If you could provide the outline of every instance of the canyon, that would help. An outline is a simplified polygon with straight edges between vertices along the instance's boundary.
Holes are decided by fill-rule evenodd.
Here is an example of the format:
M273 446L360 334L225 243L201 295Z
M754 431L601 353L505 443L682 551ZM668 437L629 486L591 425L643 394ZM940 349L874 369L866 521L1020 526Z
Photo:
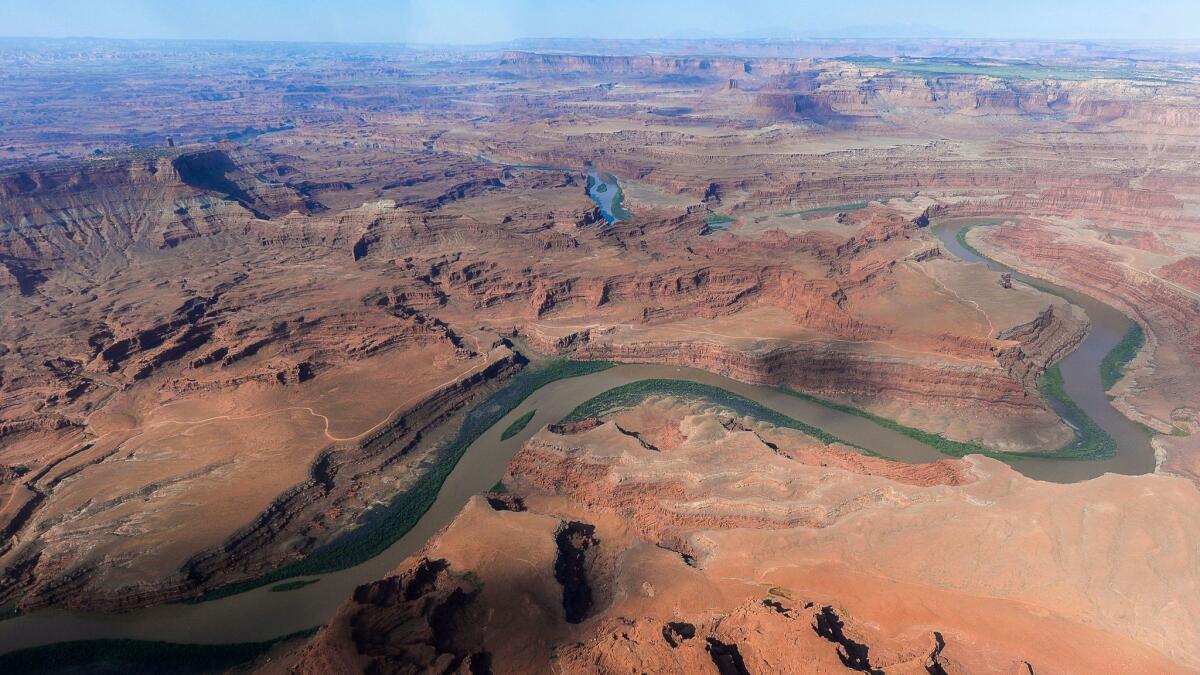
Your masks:
M1198 669L1195 586L1200 414L1200 228L1198 70L1180 54L1048 55L1020 62L955 43L954 58L901 57L884 41L869 59L826 44L669 43L669 56L633 42L587 52L532 44L436 50L340 45L183 43L172 48L101 41L40 45L0 40L0 337L0 608L22 620L57 611L93 615L213 600L289 579L333 574L378 555L417 523L464 452L477 452L535 390L560 379L596 377L613 362L699 370L880 425L947 458L907 464L888 436L870 448L822 434L816 421L757 417L711 396L651 395L569 423L533 416L496 491L476 496L386 577L360 585L316 634L259 666L271 672L618 672L840 672L1183 672ZM1079 385L1065 362L1103 328L1073 292L1123 313L1143 341L1112 362L1096 401L1070 400ZM1129 458L1138 445L1154 455L1102 474L1038 468ZM1109 402L1139 442L1087 418ZM975 254L1004 264L1019 276L971 260ZM954 224L960 252L939 237Z
M1019 477L1001 462L980 457L911 466L872 458L781 428L730 415L718 405L654 396L601 422L543 430L527 442L508 467L503 493L479 496L395 576L361 587L287 667L293 672L409 672L425 668L473 673L482 661L503 672L712 672L725 654L737 654L746 672L1089 672L1185 672L1195 667L1196 614L1174 603L1175 591L1195 584L1195 548L1155 523L1157 507L1172 504L1172 526L1194 532L1197 494L1189 481L1164 476L1108 477L1064 488ZM1147 584L1137 551L1154 545L1161 576ZM915 541L938 554L938 563L907 553ZM1124 489L1141 494L1131 502Z

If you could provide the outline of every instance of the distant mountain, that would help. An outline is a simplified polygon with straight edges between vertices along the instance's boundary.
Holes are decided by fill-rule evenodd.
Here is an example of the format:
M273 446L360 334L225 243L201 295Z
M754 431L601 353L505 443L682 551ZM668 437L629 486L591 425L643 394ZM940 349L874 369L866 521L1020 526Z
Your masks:
M849 38L860 39L907 38L956 38L967 37L965 32L947 30L933 25L921 24L861 24L828 31L819 30L804 32L803 37Z
M939 38L960 38L968 36L965 32L948 30L940 27L926 24L888 23L886 24L863 24L834 28L819 28L796 26L768 26L746 31L729 31L693 29L665 34L663 39L793 39L816 38L834 39Z

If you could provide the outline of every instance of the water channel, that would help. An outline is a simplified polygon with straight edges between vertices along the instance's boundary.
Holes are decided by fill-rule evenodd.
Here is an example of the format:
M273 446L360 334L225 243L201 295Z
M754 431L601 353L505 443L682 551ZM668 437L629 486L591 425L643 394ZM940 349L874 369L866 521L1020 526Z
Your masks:
M865 419L789 395L773 388L746 384L700 370L667 366L628 364L584 376L557 381L540 388L476 440L450 474L432 506L413 529L378 556L352 568L311 578L320 581L288 592L271 592L265 587L201 604L172 604L116 614L91 614L49 609L0 622L0 653L62 641L113 638L206 644L262 641L323 624L357 586L383 577L453 519L471 496L488 490L502 476L511 457L530 436L545 425L562 419L577 405L613 387L648 378L682 379L712 385L740 394L774 410L827 431L847 441L904 462L930 462L946 457L927 445ZM1069 288L1053 288L1088 313L1092 325L1084 342L1060 363L1066 391L1118 443L1117 455L1104 461L1032 459L1015 461L1013 467L1030 477L1059 482L1080 481L1109 472L1129 474L1147 473L1155 468L1147 433L1119 414L1106 398L1099 376L1100 361L1128 330L1131 321L1115 309ZM982 262L995 270L1012 272L1015 279L1030 282L1028 277L977 256L957 243L955 235L968 222L945 222L932 228L947 250L969 262ZM501 431L531 409L537 412L525 429L510 439L500 440Z

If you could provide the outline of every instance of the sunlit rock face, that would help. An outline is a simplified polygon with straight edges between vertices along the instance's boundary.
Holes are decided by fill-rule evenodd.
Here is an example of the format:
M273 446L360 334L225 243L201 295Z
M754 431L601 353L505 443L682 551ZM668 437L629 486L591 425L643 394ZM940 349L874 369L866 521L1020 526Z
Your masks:
M366 585L297 659L300 669L429 666L447 670L783 670L883 669L889 672L1127 672L1198 668L1191 583L1200 401L1200 197L1200 118L1193 63L1151 48L1134 68L1080 45L986 47L994 58L1036 53L1047 62L1000 63L970 56L933 62L891 57L913 46L879 43L881 58L842 58L844 46L702 43L626 45L438 53L307 48L303 60L280 46L213 45L131 54L111 45L18 50L0 102L0 609L122 610L187 599L300 562L361 524L372 508L421 491L468 414L534 362L557 358L691 366L749 383L794 389L953 441L1037 457L1076 437L1041 394L1046 372L1097 329L1079 306L957 256L931 231L952 218L992 223L965 233L965 244L1015 269L1104 301L1137 322L1146 345L1114 370L1108 392L1119 412L1153 430L1154 474L1052 487L980 457L906 466L683 402L655 402L609 419L539 431L509 467L513 494L472 500L452 526L389 580ZM602 210L588 192L589 175L603 173L619 193ZM101 62L128 84L118 93L95 74Z
M444 666L468 669L485 660L494 672L532 672L554 667L566 672L697 671L739 663L746 672L962 672L1069 672L1119 665L1132 671L1182 672L1193 666L1190 648L1200 637L1195 609L1177 606L1175 588L1194 583L1196 551L1178 532L1196 531L1200 498L1191 482L1167 476L1107 477L1067 487L1023 478L998 461L978 457L912 466L869 457L788 430L732 416L718 404L654 397L604 420L540 431L514 457L504 481L507 494L472 499L454 522L389 578L360 587L324 629L292 657L293 672L346 672ZM1153 545L1171 572L1154 583L1144 575L1137 551ZM1159 509L1169 503L1172 532L1161 526ZM1151 617L1160 610L1173 613L1170 624ZM1062 639L1087 649L1062 648Z

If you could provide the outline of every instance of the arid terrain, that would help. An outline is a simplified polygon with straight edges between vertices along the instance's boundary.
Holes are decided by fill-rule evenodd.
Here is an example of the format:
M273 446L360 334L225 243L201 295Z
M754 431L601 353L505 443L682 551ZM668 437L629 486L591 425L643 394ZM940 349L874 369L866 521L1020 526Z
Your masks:
M998 461L978 457L929 465L899 465L821 444L808 437L723 414L721 410L658 398L616 415L599 426L539 431L510 464L507 494L474 497L455 521L397 576L360 588L292 666L296 672L392 672L438 664L487 662L517 672L707 672L729 652L750 672L1119 672L1182 672L1200 665L1186 647L1200 614L1176 595L1198 583L1196 548L1175 533L1196 530L1200 494L1186 481L1109 476L1066 488L1022 478ZM1154 575L1145 575L1143 550L1155 549Z
M1200 668L1200 162L1200 56L1183 49L940 41L916 51L890 42L540 42L477 50L319 45L0 40L0 603L10 628L48 614L132 613L181 601L216 602L255 587L357 568L413 528L463 454L515 452L494 491L455 504L437 533L384 579L366 578L317 633L277 648L257 665L274 672L899 672L956 673L1191 672ZM554 420L525 400L553 380L598 378L612 362L691 368L757 387L740 392L673 384L629 384L628 395L561 397ZM0 646L5 650L88 637L63 631ZM826 413L872 430L859 441L822 422ZM504 446L483 433L531 409Z

